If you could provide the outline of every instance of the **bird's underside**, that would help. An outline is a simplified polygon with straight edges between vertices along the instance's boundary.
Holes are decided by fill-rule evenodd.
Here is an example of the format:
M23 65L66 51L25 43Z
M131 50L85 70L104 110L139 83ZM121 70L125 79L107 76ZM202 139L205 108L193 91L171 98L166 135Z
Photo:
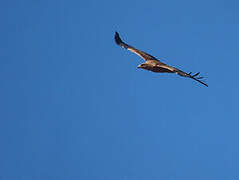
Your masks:
M198 77L199 73L194 74L194 75L190 72L191 73L186 73L176 68L163 63L156 58L150 55L145 52L139 50L123 42L120 37L117 31L115 34L115 42L120 46L136 54L145 60L145 61L146 62L141 64L137 67L140 68L151 71L161 73L176 73L181 76L190 78L195 80L208 87L208 85L199 79L201 79L204 77Z

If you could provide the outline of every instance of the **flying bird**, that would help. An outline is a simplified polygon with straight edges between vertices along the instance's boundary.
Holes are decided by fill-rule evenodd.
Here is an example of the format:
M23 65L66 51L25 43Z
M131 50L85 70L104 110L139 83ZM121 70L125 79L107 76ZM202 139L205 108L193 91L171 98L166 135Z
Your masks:
M145 63L140 64L138 67L143 69L159 73L175 73L181 76L190 78L208 87L208 85L204 82L199 79L201 79L204 77L198 77L198 76L200 72L193 74L191 73L193 72L187 73L182 71L176 68L163 63L156 58L147 53L137 49L123 42L121 38L120 37L118 32L115 32L115 40L116 44L136 54L145 60Z

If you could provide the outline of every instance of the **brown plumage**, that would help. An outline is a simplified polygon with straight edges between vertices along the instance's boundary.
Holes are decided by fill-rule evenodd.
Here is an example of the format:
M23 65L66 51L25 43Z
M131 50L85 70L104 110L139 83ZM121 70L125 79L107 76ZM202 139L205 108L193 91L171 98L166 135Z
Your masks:
M115 34L115 42L120 46L136 54L145 60L145 63L139 65L138 68L140 68L151 71L161 73L176 73L181 76L190 78L195 80L208 87L208 85L199 79L201 79L204 77L197 77L199 74L199 72L193 75L192 75L191 71L190 73L186 73L176 68L163 63L156 58L150 55L145 52L139 50L123 42L120 37L117 31Z

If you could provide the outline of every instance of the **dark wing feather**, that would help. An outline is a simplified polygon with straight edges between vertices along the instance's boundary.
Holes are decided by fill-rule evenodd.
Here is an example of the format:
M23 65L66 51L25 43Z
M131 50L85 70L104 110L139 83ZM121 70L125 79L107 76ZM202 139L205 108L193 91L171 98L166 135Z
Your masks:
M199 74L199 72L193 75L190 73L186 73L180 70L175 68L175 72L179 75L184 77L188 77L194 80L195 80L200 83L206 86L207 87L209 86L204 82L198 79L202 79L204 77L197 77Z
M204 77L197 77L199 74L199 72L193 75L192 75L191 71L190 73L186 73L174 67L170 66L166 64L160 63L159 65L159 63L155 66L159 66L157 67L165 69L164 72L172 72L176 73L181 76L190 78L208 87L208 85L204 82L198 79L202 79Z
M116 44L136 54L144 59L146 60L144 61L151 60L157 60L156 58L148 54L133 47L123 42L120 37L118 33L119 32L115 32L115 40Z

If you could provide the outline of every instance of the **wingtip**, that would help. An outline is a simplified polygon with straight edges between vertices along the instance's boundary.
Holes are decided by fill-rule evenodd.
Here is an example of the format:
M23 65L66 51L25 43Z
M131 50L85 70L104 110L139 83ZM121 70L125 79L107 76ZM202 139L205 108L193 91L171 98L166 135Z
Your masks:
M122 41L120 37L118 32L116 30L115 35L115 40L116 44L120 45L122 42Z

